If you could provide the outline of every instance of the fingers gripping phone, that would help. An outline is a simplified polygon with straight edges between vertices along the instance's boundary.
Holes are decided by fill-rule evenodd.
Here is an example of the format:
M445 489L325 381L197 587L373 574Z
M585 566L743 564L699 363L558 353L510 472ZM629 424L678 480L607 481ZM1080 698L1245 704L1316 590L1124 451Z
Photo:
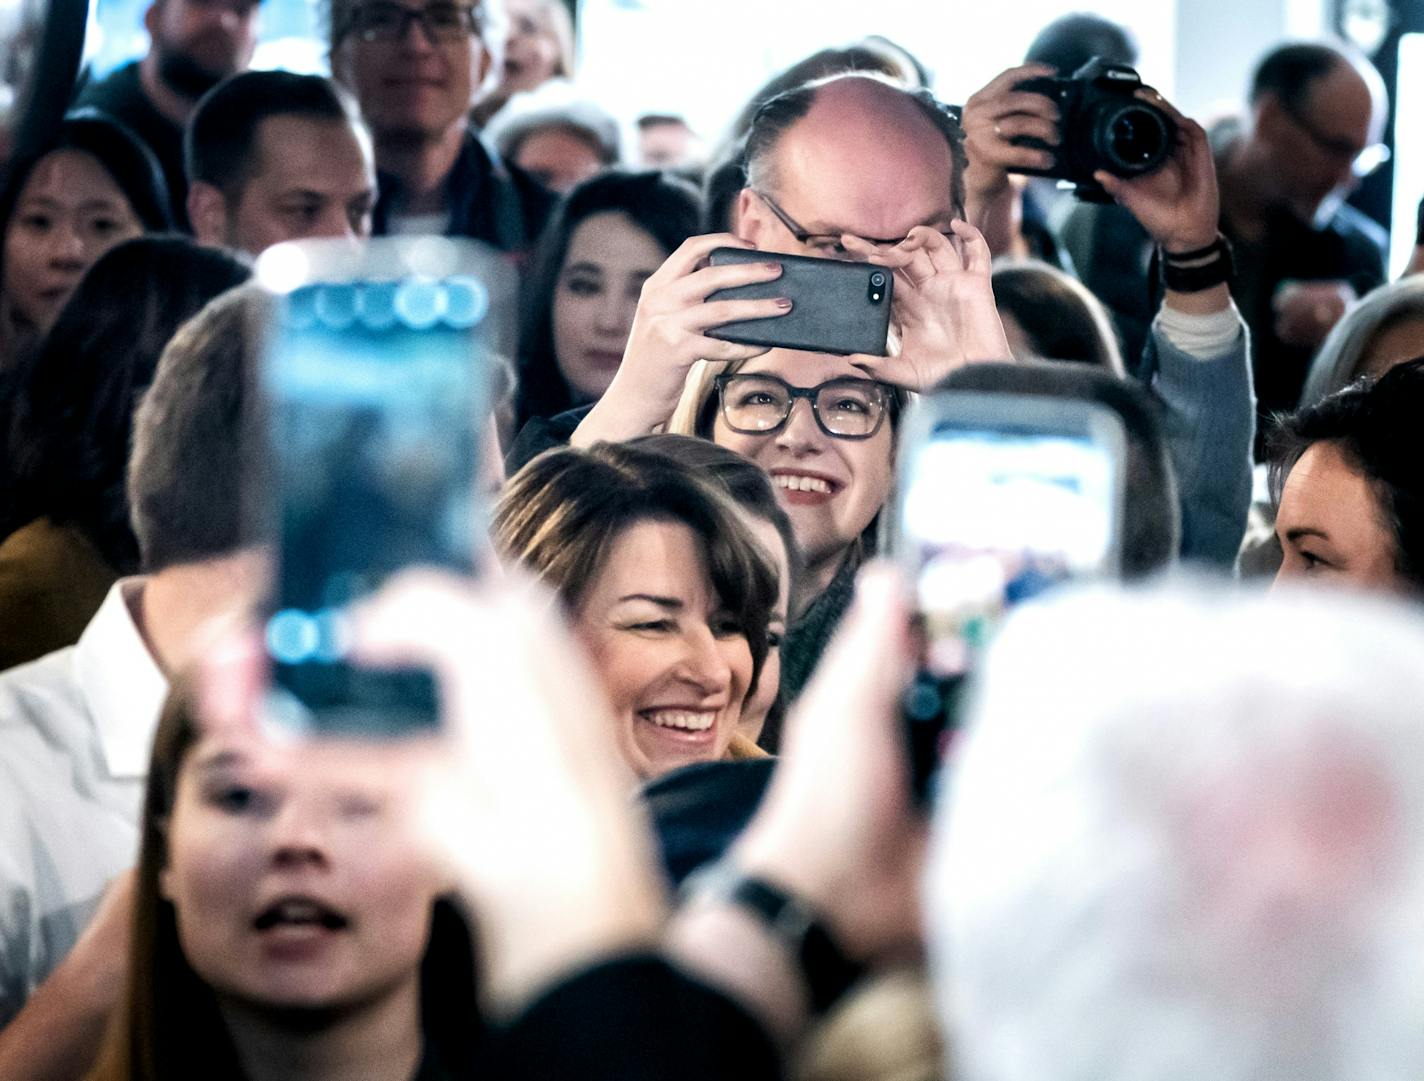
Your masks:
M857 354L886 355L894 277L889 270L872 264L720 247L710 254L711 266L774 262L782 264L782 274L774 280L720 290L710 295L707 300L790 298L793 308L784 315L724 324L706 332L707 336L738 343L844 355Z
M270 248L257 262L256 277L272 296L270 323L264 330L263 394L268 442L263 482L256 493L277 540L277 575L264 635L274 677L268 713L299 730L357 736L397 735L437 723L434 676L425 670L359 667L349 659L348 609L402 568L420 563L470 572L483 519L476 501L478 457L489 412L487 346L513 292L508 272L497 254L468 243L427 238L383 238L358 249L346 242L307 241Z
M1112 410L1090 401L1016 394L948 391L920 399L906 418L893 523L895 554L913 587L919 670L903 701L916 794L927 799L946 742L952 733L964 679L1006 612L1015 605L1066 581L1117 575L1120 566L1126 439L1122 422Z

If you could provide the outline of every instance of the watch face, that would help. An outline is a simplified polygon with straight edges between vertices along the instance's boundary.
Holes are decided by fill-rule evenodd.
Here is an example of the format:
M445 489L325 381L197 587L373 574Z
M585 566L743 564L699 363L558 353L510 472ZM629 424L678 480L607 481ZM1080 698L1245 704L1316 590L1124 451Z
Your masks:
M1341 0L1338 19L1340 32L1370 57L1379 50L1391 28L1392 18L1387 0Z

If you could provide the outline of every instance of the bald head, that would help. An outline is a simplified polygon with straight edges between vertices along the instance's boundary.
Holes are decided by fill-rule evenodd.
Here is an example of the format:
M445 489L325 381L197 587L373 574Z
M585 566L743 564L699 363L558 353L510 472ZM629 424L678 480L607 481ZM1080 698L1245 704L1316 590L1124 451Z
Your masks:
M1360 153L1380 142L1387 116L1388 100L1383 80L1367 59L1355 51L1332 43L1290 43L1271 51L1256 68L1251 87L1252 116L1251 151L1266 175L1278 186L1277 198L1303 220L1310 220L1331 194L1354 187Z
M1255 105L1268 94L1292 106L1301 107L1317 82L1329 78L1365 96L1373 109L1383 114L1388 108L1387 92L1383 80L1370 61L1356 50L1336 43L1323 42L1293 42L1276 47L1263 57L1253 73L1250 91L1251 104Z
M926 92L915 92L872 76L853 74L825 79L791 91L768 102L755 119L747 140L747 185L739 204L739 233L762 249L794 253L800 250L788 226L772 213L762 197L767 195L808 234L849 232L873 240L897 240L918 224L942 229L962 213L963 148L957 124Z

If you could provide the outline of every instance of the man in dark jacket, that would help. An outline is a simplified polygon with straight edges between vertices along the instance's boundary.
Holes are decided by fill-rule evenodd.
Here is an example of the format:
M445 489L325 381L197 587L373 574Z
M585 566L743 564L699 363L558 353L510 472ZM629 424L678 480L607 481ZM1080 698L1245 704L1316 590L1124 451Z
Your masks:
M145 13L144 24L152 40L146 56L123 66L81 92L76 105L96 107L128 125L152 149L163 168L173 210L180 224L187 228L183 130L202 96L225 78L247 68L256 45L258 0L155 0Z
M474 237L509 252L524 253L533 245L551 206L552 196L524 173L502 161L472 130L467 119L472 99L495 67L491 46L503 40L503 27L490 23L496 9L466 0L334 0L331 9L331 58L334 75L353 92L375 140L380 195L372 222L374 233L426 233Z

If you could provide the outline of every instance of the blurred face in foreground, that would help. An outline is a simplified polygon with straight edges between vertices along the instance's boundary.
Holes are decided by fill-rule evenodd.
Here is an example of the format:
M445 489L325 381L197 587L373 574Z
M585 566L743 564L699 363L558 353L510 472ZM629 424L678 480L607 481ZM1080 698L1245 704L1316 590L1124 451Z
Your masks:
M189 751L179 771L160 892L174 907L180 944L191 968L216 991L219 1002L283 1010L353 1010L390 1001L393 995L418 1003L420 966L426 948L438 878L433 865L399 825L391 783L373 770L352 769L350 757L324 762L339 749L273 744L249 733L205 734Z

